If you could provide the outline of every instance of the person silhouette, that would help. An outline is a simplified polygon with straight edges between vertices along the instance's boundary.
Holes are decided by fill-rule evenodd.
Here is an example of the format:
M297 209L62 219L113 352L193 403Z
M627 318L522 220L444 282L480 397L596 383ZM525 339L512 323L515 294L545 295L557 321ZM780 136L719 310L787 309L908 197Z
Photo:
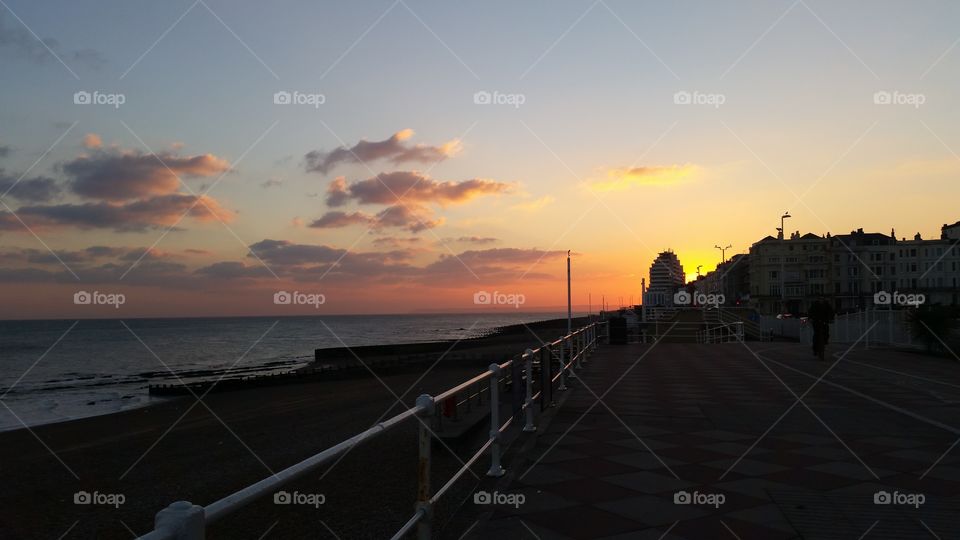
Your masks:
M819 298L811 304L808 315L813 328L813 342L812 344L813 354L823 360L825 353L825 348L829 341L829 326L834 318L834 311L832 306L825 298Z

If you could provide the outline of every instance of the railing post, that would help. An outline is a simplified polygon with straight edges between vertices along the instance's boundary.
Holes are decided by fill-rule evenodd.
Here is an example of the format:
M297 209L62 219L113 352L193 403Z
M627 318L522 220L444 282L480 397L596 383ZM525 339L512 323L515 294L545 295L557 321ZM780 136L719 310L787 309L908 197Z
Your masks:
M525 405L525 425L522 430L525 432L533 432L537 430L534 422L533 401L532 397L533 393L533 381L532 370L533 352L531 349L527 349L524 354L526 360L525 365L526 392Z
M578 339L578 335L575 334L570 336L570 342L571 358L576 358L576 369L582 369L582 355L579 349Z
M491 373L490 390L491 424L490 434L491 446L491 465L486 476L499 477L503 476L505 472L500 463L501 452L500 443L499 399L499 381L501 373L501 369L499 365L495 363L488 366Z
M205 540L205 522L204 509L187 501L177 501L157 513L155 517L155 531L163 531L172 532L175 540Z
M559 352L560 368L560 384L558 388L559 391L565 391L568 389L565 383L566 376L565 353L565 346L564 341L562 336L558 348Z
M553 395L553 381L552 358L553 354L552 349L549 344L542 346L540 353L541 392L541 412L547 407L554 407L556 404Z
M578 334L579 344L579 349L581 353L581 357L584 364L588 361L586 354L587 350L587 341L585 333L585 330L581 330Z
M424 394L417 398L416 405L421 408L419 430L418 488L416 510L423 514L417 524L417 540L429 540L432 536L432 510L430 502L431 451L432 435L427 424L434 411L434 400L430 395Z
M572 379L578 379L575 369L580 367L574 363L573 343L572 338L568 335L563 338L562 348L565 352L566 356L565 362L569 362L571 367L570 368L569 377Z

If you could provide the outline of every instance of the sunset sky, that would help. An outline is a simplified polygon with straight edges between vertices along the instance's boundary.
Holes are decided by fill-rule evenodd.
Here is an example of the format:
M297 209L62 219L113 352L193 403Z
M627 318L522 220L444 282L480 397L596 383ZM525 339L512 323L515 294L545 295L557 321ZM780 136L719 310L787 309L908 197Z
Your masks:
M573 250L574 304L638 301L641 281L659 250L676 250L689 276L714 268L721 256L714 244L733 245L728 257L776 230L781 212L790 210L789 231L845 233L856 228L905 236L938 236L941 224L960 220L960 4L953 2L828 2L823 0L718 2L543 1L531 2L229 2L225 0L62 2L0 2L0 195L0 318L105 317L474 311L477 291L524 295L523 310L565 305L565 252ZM73 294L80 290L125 294L123 307L74 305ZM279 290L324 294L321 308L273 304ZM105 103L75 104L76 92L88 92ZM278 91L302 103L274 103Z

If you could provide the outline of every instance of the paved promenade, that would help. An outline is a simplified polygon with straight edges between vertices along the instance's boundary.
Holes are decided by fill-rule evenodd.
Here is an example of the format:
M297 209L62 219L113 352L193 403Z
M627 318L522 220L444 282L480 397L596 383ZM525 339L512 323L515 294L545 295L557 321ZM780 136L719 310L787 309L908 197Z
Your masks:
M521 505L493 504L465 537L469 538L612 539L707 539L960 538L960 445L954 447L960 435L960 363L911 353L860 349L843 356L846 349L832 345L828 362L816 361L805 346L779 343L715 344L659 344L601 347L584 370L582 382L573 387L527 448L510 456L508 476L481 488L525 496Z

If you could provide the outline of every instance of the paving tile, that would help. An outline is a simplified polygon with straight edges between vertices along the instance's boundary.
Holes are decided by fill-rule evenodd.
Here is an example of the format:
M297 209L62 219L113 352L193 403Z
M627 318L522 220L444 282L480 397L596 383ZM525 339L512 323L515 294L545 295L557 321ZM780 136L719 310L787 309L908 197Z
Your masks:
M760 476L765 475L789 469L781 465L777 465L772 463L746 458L739 460L728 458L710 462L704 463L705 466L714 468L723 471L731 471L750 476Z
M682 521L710 514L709 510L699 506L674 504L672 499L654 496L641 496L636 498L623 499L595 504L596 507L610 512L651 526L668 525L676 521Z
M649 470L664 470L668 467L684 464L683 462L660 455L659 451L655 454L649 451L642 451L633 453L607 457L606 459L613 462L623 464L636 469Z
M867 463L871 470L869 470L861 464L857 462L842 462L836 461L805 467L808 470L827 473L863 481L890 476L896 474L895 472L875 467Z
M606 476L602 479L586 478L555 483L543 488L566 499L587 503L612 500L637 496L636 490L618 483L608 481Z
M555 463L556 467L585 476L594 477L599 477L617 474L623 474L634 470L626 465L601 458L587 458L581 459L567 460Z
M521 484L535 486L541 486L574 479L582 478L582 476L566 470L556 468L542 462L533 466L528 470L521 472L522 478L518 478L516 481Z
M675 478L665 471L661 474L643 471L619 475L607 476L603 478L604 481L621 486L637 492L651 494L667 492L673 492L696 485L697 484L680 479Z
M560 534L576 539L594 539L600 537L639 531L648 528L643 524L607 511L589 506L580 506L573 509L543 512L528 515L524 517L525 521L533 523Z

